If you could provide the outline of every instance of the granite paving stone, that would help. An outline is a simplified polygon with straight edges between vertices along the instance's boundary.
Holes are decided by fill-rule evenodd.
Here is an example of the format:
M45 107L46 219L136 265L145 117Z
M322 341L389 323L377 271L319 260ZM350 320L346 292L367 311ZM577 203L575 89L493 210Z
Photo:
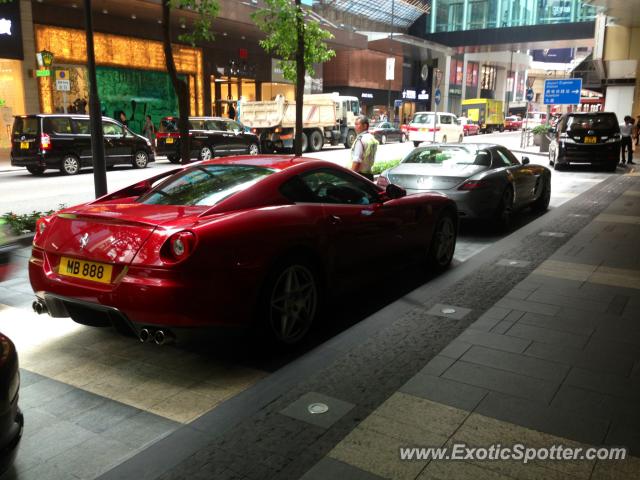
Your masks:
M445 378L422 374L417 374L404 385L400 389L401 392L424 398L460 409L469 411L473 411L478 404L487 393L486 389L451 380Z
M477 386L486 389L531 399L545 403L549 403L559 385L559 382L553 382L480 365L470 363L459 360L444 373L444 378Z
M512 352L517 353L522 353L532 341L519 338L512 337L493 333L477 331L470 329L468 329L460 335L459 340L469 343Z
M564 409L517 397L494 392L490 392L478 406L474 412L487 416L536 430L571 439L579 442L596 445L600 444L604 439L609 426L609 420L601 418L577 415L572 409Z
M497 302L498 306L504 307L509 309L548 315L555 315L559 310L559 306L547 304L546 303L534 302L527 300L519 300L504 298Z
M530 357L523 354L517 354L501 351L480 346L474 346L461 357L462 361L478 364L519 374L559 383L564 379L568 372L570 367L566 365Z
M471 347L471 344L463 341L458 340L454 340L448 345L440 351L439 355L455 359L459 358L461 355Z
M338 479L361 480L383 480L383 478L355 467L346 463L334 459L329 457L325 457L300 478L300 480L317 480Z
M538 341L543 343L558 344L571 347L580 348L584 347L589 339L588 335L579 335L571 333L528 325L520 323L517 323L505 333L506 335L514 337L522 338L534 341Z
M530 313L525 313L519 320L520 323L542 328L561 331L580 335L589 336L594 332L599 322L597 319L585 318L581 319L573 318L569 318L560 314L553 316Z
M565 381L567 385L570 385L602 393L625 398L640 400L640 383L634 381L628 378L612 374L596 372L574 367L569 373Z

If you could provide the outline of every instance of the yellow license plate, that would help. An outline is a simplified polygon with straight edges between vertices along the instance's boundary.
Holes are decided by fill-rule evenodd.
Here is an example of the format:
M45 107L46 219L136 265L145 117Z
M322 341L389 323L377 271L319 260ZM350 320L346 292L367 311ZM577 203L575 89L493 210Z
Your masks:
M29 142L20 142L20 148L23 149L28 149L29 147Z
M426 128L420 128L420 131L423 132L428 132L428 129Z
M584 139L584 143L587 144L595 144L597 141L597 137L593 136L586 136Z
M174 143L174 139L170 137L169 137L167 138L166 139L166 144L172 144Z
M60 275L78 278L101 283L110 283L112 274L112 266L110 265L94 262L85 261L66 257L62 257L60 263L58 272Z

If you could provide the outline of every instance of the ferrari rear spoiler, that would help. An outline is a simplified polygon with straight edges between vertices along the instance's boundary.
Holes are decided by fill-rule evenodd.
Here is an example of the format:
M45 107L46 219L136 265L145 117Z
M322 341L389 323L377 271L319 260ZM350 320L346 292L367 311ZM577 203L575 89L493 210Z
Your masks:
M103 196L89 203L93 205L123 198L138 197L142 195L151 189L157 181L172 175L181 170L181 168L177 168L162 173L129 186L122 189Z

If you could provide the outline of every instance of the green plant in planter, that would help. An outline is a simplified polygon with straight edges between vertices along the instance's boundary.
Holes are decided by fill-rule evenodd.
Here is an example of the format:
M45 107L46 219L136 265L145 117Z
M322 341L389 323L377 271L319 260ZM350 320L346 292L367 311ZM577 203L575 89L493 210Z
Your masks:
M377 175L381 174L385 170L392 168L398 165L402 161L399 159L395 160L392 160L377 162L372 166L372 174Z
M9 212L2 215L0 217L10 228L15 235L21 235L26 233L35 232L36 223L39 218L50 215L58 210L49 210L51 211L44 212L34 211L29 214L17 214L13 212ZM59 205L58 209L66 208L65 205Z
M535 135L544 135L550 132L551 128L549 125L538 125L532 129L532 133Z

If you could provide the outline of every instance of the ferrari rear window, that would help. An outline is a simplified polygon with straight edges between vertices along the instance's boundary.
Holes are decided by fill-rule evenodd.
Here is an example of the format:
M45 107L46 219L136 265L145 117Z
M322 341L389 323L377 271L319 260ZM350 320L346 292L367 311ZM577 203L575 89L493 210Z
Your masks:
M138 199L137 203L150 204L194 206L213 206L228 197L251 187L264 178L275 172L275 170L248 165L199 165L177 173L166 180Z

